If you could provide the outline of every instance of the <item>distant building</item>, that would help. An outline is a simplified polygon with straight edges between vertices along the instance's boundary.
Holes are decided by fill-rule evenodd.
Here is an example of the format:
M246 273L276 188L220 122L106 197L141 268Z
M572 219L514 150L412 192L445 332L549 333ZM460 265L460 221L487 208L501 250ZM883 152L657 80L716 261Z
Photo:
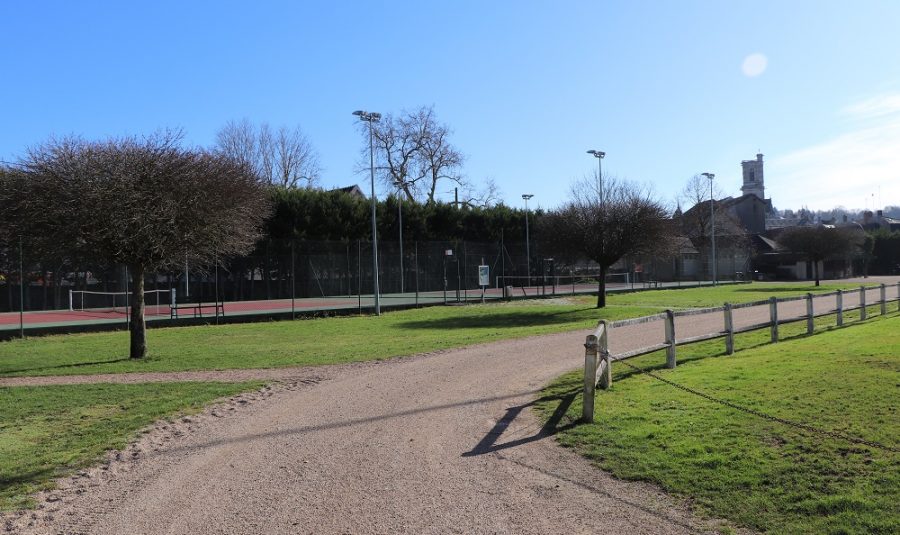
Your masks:
M743 195L752 194L765 201L764 186L763 154L758 153L755 160L746 160L741 162L743 170L743 183L741 190Z
M875 230L882 228L891 231L900 230L900 220L893 218L884 216L883 210L878 210L874 214L870 211L865 211L863 214L863 221L860 223L865 230Z
M337 188L330 191L339 191L347 193L352 196L360 198L365 198L365 195L361 189L358 185L353 185L345 187Z

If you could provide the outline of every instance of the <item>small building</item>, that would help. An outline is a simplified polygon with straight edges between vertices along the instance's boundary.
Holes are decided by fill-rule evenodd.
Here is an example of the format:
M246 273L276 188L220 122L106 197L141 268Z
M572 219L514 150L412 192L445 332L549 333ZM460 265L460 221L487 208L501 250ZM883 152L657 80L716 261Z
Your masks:
M358 185L354 185L350 186L337 188L329 191L339 191L344 192L352 196L360 198L366 198L366 196Z

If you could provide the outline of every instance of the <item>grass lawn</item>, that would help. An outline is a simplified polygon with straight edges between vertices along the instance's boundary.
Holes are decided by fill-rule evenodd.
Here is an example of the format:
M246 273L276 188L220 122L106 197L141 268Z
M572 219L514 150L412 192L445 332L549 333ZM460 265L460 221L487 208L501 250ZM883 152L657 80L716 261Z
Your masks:
M258 383L159 383L119 385L112 384L0 388L0 511L30 506L29 494L52 487L54 479L79 468L91 465L107 450L124 447L138 430L165 416L194 412L212 400L257 387Z
M701 513L728 519L740 525L772 533L900 533L900 454L809 433L713 403L626 368L622 363L615 365L613 388L596 394L596 424L575 426L556 435L561 444L572 447L618 477L651 481L670 492L689 498ZM895 314L868 322L721 356L722 342L709 342L679 348L679 368L655 372L669 380L764 413L900 448L900 318ZM561 423L576 421L580 416L582 375L578 372L563 376L548 387L539 408L548 419L562 398L576 396ZM657 353L629 361L639 366L659 368L665 357ZM738 347L757 345L767 332L738 336ZM794 335L804 326L791 326Z
M645 306L656 306L666 308L695 308L720 306L726 302L733 304L763 300L774 296L780 298L809 294L826 293L838 290L858 289L860 284L830 283L816 287L813 283L801 282L780 283L776 282L755 282L750 284L724 285L699 289L685 289L644 291L617 295L613 296L611 302L620 305Z
M385 313L382 317L365 316L213 326L155 329L148 330L148 358L135 362L127 358L127 332L114 332L49 336L0 343L0 376L53 375L270 367L329 364L380 359L498 340L593 327L602 318L613 320L652 314L664 309L719 305L726 300L737 303L757 300L773 295L799 295L816 289L813 285L754 283L707 288L652 291L609 296L607 309L593 309L594 297L584 297L567 300L536 300L455 307L434 307ZM822 286L819 290L826 291L833 288Z

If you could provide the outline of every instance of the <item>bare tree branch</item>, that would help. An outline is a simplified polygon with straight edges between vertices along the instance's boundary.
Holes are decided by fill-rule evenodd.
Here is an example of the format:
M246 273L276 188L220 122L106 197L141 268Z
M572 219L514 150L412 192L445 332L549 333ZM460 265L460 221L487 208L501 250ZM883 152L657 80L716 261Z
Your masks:
M261 123L257 129L247 118L239 122L230 121L216 134L217 151L244 165L248 165L258 177L260 181L288 188L302 187L309 188L316 187L319 183L321 170L317 153L299 126L292 129L283 126L274 132L268 123Z

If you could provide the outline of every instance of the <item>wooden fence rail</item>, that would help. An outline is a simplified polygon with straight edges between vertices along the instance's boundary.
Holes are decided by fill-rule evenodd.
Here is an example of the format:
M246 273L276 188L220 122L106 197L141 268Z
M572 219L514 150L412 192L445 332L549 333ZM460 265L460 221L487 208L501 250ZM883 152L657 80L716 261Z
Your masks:
M887 299L887 285L859 287L859 305L844 307L844 290L815 295L810 293L803 296L778 299L774 296L766 300L737 304L726 303L719 307L676 311L668 310L659 314L612 322L601 320L593 333L587 336L585 344L584 386L582 420L591 424L594 420L594 397L596 388L607 389L612 385L612 362L629 359L666 349L666 368L677 367L677 346L720 338L725 338L725 354L734 354L734 335L769 328L771 343L779 341L779 325L805 321L807 334L813 334L815 318L835 314L837 327L844 324L844 312L860 310L860 322L867 319L867 307L875 304L867 305L866 292L870 290L879 290L878 304L882 315L887 314L889 303L897 302L897 311L900 312L900 281L896 285L896 298ZM664 322L665 342L646 346L613 355L608 351L610 331L617 328L655 322ZM723 330L689 337L677 338L674 319L683 316L723 313ZM733 310L765 305L769 306L769 321L738 328L734 327ZM806 301L806 314L779 320L778 304L802 300ZM815 313L814 300L829 297L835 297L835 308Z

